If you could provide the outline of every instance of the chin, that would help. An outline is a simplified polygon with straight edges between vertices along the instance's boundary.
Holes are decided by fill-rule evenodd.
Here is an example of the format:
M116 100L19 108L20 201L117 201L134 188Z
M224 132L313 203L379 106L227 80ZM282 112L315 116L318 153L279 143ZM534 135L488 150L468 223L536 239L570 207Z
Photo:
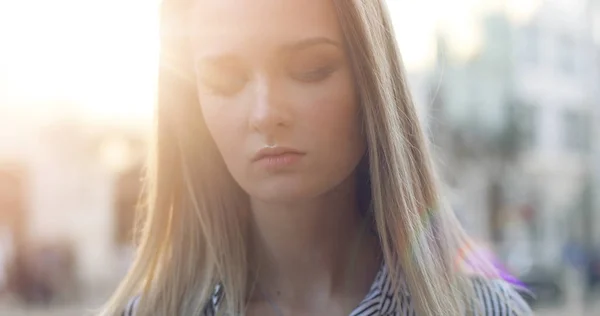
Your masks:
M287 203L312 199L324 193L324 190L318 186L308 185L305 183L262 183L264 184L254 185L253 187L246 191L252 198L255 198L264 202L281 203Z

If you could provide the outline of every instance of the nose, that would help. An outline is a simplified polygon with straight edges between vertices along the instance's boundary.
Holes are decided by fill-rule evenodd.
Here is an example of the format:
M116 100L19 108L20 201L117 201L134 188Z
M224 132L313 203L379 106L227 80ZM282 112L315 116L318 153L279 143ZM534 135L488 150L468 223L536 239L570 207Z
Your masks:
M270 137L278 131L276 130L289 126L291 122L291 115L289 107L286 106L286 102L282 97L284 91L266 76L255 80L254 94L249 119L249 125L251 129L257 131L265 136Z

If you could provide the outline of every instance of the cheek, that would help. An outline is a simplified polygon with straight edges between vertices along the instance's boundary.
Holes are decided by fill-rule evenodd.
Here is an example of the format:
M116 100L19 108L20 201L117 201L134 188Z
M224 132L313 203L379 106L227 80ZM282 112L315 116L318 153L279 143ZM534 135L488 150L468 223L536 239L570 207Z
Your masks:
M311 170L308 174L313 182L313 188L319 192L324 192L337 186L353 174L366 150L366 142L362 134L360 111L357 98L352 84L348 83L343 85L343 89L333 89L319 98L312 100L311 106L312 110L306 112L302 120L305 125L302 130L312 143L311 147L315 154L311 164Z
M313 139L326 143L322 149L342 150L348 154L347 150L360 150L364 142L361 134L360 111L355 91L351 80L348 76L344 78L324 87L324 91L318 94L318 97L310 101L310 109L305 113L306 117L303 122L311 125L305 129L311 132Z
M321 100L317 104L319 111L314 111L311 115L310 121L313 126L312 130L318 131L320 135L326 138L332 138L341 141L348 141L357 136L359 129L359 111L354 99L346 97L333 97Z
M232 159L239 155L242 148L240 131L245 121L240 114L234 111L229 111L234 105L229 102L220 101L210 97L203 98L202 111L205 123L209 132L224 160L229 166Z

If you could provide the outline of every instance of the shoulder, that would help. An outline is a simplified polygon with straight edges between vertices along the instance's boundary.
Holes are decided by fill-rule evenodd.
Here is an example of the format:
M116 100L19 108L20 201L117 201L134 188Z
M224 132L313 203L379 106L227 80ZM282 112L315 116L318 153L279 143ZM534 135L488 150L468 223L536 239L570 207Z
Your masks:
M525 316L534 315L529 306L523 298L521 293L525 294L529 293L526 289L517 287L502 279L488 279L481 277L472 277L471 282L475 294L476 304L480 307L475 310L480 310L484 312L481 316Z

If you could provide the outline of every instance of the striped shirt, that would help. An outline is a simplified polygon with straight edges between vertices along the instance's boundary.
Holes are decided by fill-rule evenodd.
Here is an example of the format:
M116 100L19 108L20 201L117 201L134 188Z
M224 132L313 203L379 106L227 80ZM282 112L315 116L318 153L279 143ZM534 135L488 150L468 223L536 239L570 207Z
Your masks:
M402 291L398 299L394 293L391 279L386 268L382 267L378 273L367 295L354 311L349 316L415 316L416 313L409 294L406 290ZM476 316L527 316L534 315L527 304L510 284L502 280L496 280L490 282L481 278L473 277L472 281L478 302L483 309L483 313ZM201 316L215 316L218 310L220 301L223 295L221 288L217 288L213 296L211 301L207 306ZM139 297L130 301L122 316L134 316Z

